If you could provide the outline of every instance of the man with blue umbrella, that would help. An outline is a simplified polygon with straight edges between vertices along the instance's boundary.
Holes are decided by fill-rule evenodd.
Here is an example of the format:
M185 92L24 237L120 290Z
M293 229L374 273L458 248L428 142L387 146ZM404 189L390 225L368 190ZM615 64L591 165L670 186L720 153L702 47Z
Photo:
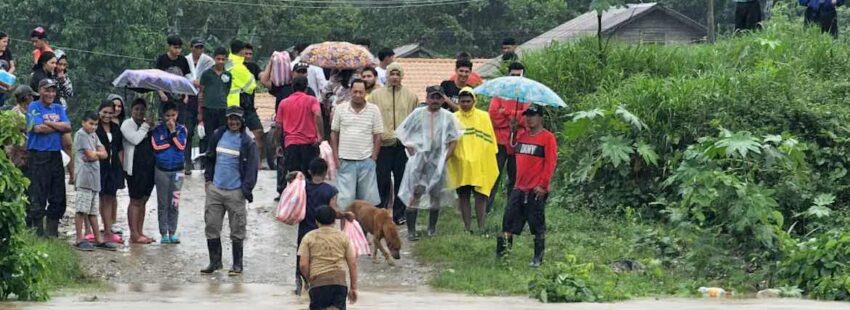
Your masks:
M486 211L491 212L493 208L495 197L499 189L500 183L504 175L506 181L506 192L509 194L513 187L515 179L516 169L515 157L512 146L514 145L517 130L524 129L525 121L521 115L528 106L526 102L520 102L514 99L510 99L494 96L491 100L489 107L489 114L492 121L498 144L497 164L499 171L499 175L489 196ZM520 63L514 62L509 65L509 76L523 76L524 72L524 66Z

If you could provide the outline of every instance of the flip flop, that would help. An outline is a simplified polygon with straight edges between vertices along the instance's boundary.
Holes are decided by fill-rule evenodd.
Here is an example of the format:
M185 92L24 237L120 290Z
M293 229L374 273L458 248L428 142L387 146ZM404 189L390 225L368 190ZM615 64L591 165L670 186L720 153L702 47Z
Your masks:
M92 244L85 240L83 240L76 243L74 244L75 248L81 251L93 251L96 249L95 248Z
M153 242L153 240L147 237L143 237L145 236L134 239L131 239L130 243L137 244L149 244Z
M94 234L86 234L84 237L85 240L90 242L94 242L95 241L95 237Z
M120 235L116 234L112 234L112 237L110 241L113 243L119 244L123 244L124 242L124 240Z

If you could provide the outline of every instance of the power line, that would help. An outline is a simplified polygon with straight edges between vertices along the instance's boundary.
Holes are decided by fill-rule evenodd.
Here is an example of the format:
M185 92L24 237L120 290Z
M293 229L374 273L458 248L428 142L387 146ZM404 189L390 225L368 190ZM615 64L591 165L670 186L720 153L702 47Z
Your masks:
M408 3L411 1L401 1L390 3L377 5L373 2L362 6L355 6L352 8L365 9L388 9L405 8L424 7L461 4L484 1L482 0L433 0L435 1ZM342 7L340 6L332 6L328 5L322 6L315 5L319 2L298 1L314 4L312 5L277 4L261 3L246 3L222 0L186 0L191 1L213 4L223 4L241 6L245 6L269 8L293 8L316 9L324 9L334 7ZM351 3L335 1L333 2L320 2L325 4L354 4Z
M138 60L149 61L153 61L153 59L149 59L132 56L123 55L108 53L99 52L79 49L61 46L53 46L52 48L55 50L60 49L64 51L73 51L83 53L103 56L119 58ZM21 42L25 42L29 43L29 40L25 40L10 38L11 40Z

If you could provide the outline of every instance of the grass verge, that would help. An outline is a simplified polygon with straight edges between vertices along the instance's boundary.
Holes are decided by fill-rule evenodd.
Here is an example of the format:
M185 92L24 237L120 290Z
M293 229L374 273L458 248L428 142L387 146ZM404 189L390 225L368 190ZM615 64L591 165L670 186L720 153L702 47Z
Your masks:
M26 233L24 237L26 246L40 254L44 257L44 261L42 283L51 295L55 295L57 291L62 290L74 291L83 290L99 287L103 284L95 279L88 277L82 269L79 263L79 253L70 246L66 241L59 239L51 239L39 238L30 233Z
M486 225L487 235L472 235L463 231L463 225L457 211L453 209L445 209L438 225L438 237L424 238L415 244L414 253L420 260L438 266L438 272L430 282L434 288L480 295L524 295L529 293L529 281L538 275L558 272L558 262L566 263L570 261L591 266L586 285L596 288L602 300L615 300L646 296L693 296L699 286L723 285L709 281L695 279L688 270L667 267L656 255L654 249L636 245L642 237L653 231L663 231L664 227L644 223L628 216L610 216L597 214L593 210L579 209L568 209L550 204L547 208L547 224L546 251L544 264L539 270L528 267L533 251L533 238L527 231L521 236L516 236L512 253L501 259L495 257L496 233L500 231L503 209L499 208L488 216ZM643 267L641 271L620 273L612 271L612 263L624 259L640 262Z

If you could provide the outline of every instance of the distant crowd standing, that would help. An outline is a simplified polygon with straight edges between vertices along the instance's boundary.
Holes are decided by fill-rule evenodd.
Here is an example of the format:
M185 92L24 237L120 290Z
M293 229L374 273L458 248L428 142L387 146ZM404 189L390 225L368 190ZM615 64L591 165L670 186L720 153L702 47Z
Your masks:
M122 229L116 224L118 190L127 188L130 200L127 212L130 244L148 244L158 241L145 233L145 206L155 187L160 244L178 244L181 189L186 176L201 168L205 182L205 231L210 261L201 273L212 273L223 268L221 230L227 214L233 254L229 275L240 275L244 269L243 246L247 233L247 204L256 200L253 194L263 162L263 134L280 140L277 186L279 193L287 186L287 176L300 171L306 178L307 217L298 227L297 285L308 284L317 305L345 307L345 296L356 300L356 262L350 245L339 229L331 229L335 220L344 217L351 202L362 199L388 211L397 225L407 225L409 242L420 239L416 226L419 209L428 210L427 236L436 236L439 211L456 196L464 227L470 233L484 233L486 215L491 212L503 177L507 202L495 254L504 255L527 223L535 237L532 267L542 264L545 245L545 206L557 160L557 145L554 135L543 128L543 108L515 100L492 98L487 112L476 107L478 99L473 88L481 84L468 53L458 53L454 74L439 85L428 86L424 102L404 83L405 71L389 48L380 50L376 67L326 71L299 59L308 44L298 44L291 53L275 53L263 69L253 61L253 46L236 39L228 48L216 47L209 56L203 39L191 39L191 53L184 56L182 38L169 35L165 52L156 59L155 68L190 79L199 90L196 97L158 91L156 107L140 97L128 103L121 96L109 94L96 111L85 112L71 144L71 124L65 111L73 94L64 53L50 49L45 29L38 27L32 33L34 66L30 86L20 85L11 93L16 103L10 108L26 118L27 145L4 148L31 181L26 222L39 236L56 236L66 208L63 162L63 150L71 159L69 180L75 187L75 247L86 252L95 249L114 250L125 243ZM265 134L253 101L259 82L277 98L273 129ZM515 55L516 42L510 38L503 41L502 52L511 76L524 76L524 68ZM16 71L5 34L0 34L0 56L9 72ZM199 140L201 166L195 168L192 147L195 133L205 132ZM320 144L329 143L334 163L320 159ZM345 281L345 264L349 268L350 282ZM368 40L356 42L368 48ZM473 209L477 222L472 228ZM335 183L329 181L335 169Z

